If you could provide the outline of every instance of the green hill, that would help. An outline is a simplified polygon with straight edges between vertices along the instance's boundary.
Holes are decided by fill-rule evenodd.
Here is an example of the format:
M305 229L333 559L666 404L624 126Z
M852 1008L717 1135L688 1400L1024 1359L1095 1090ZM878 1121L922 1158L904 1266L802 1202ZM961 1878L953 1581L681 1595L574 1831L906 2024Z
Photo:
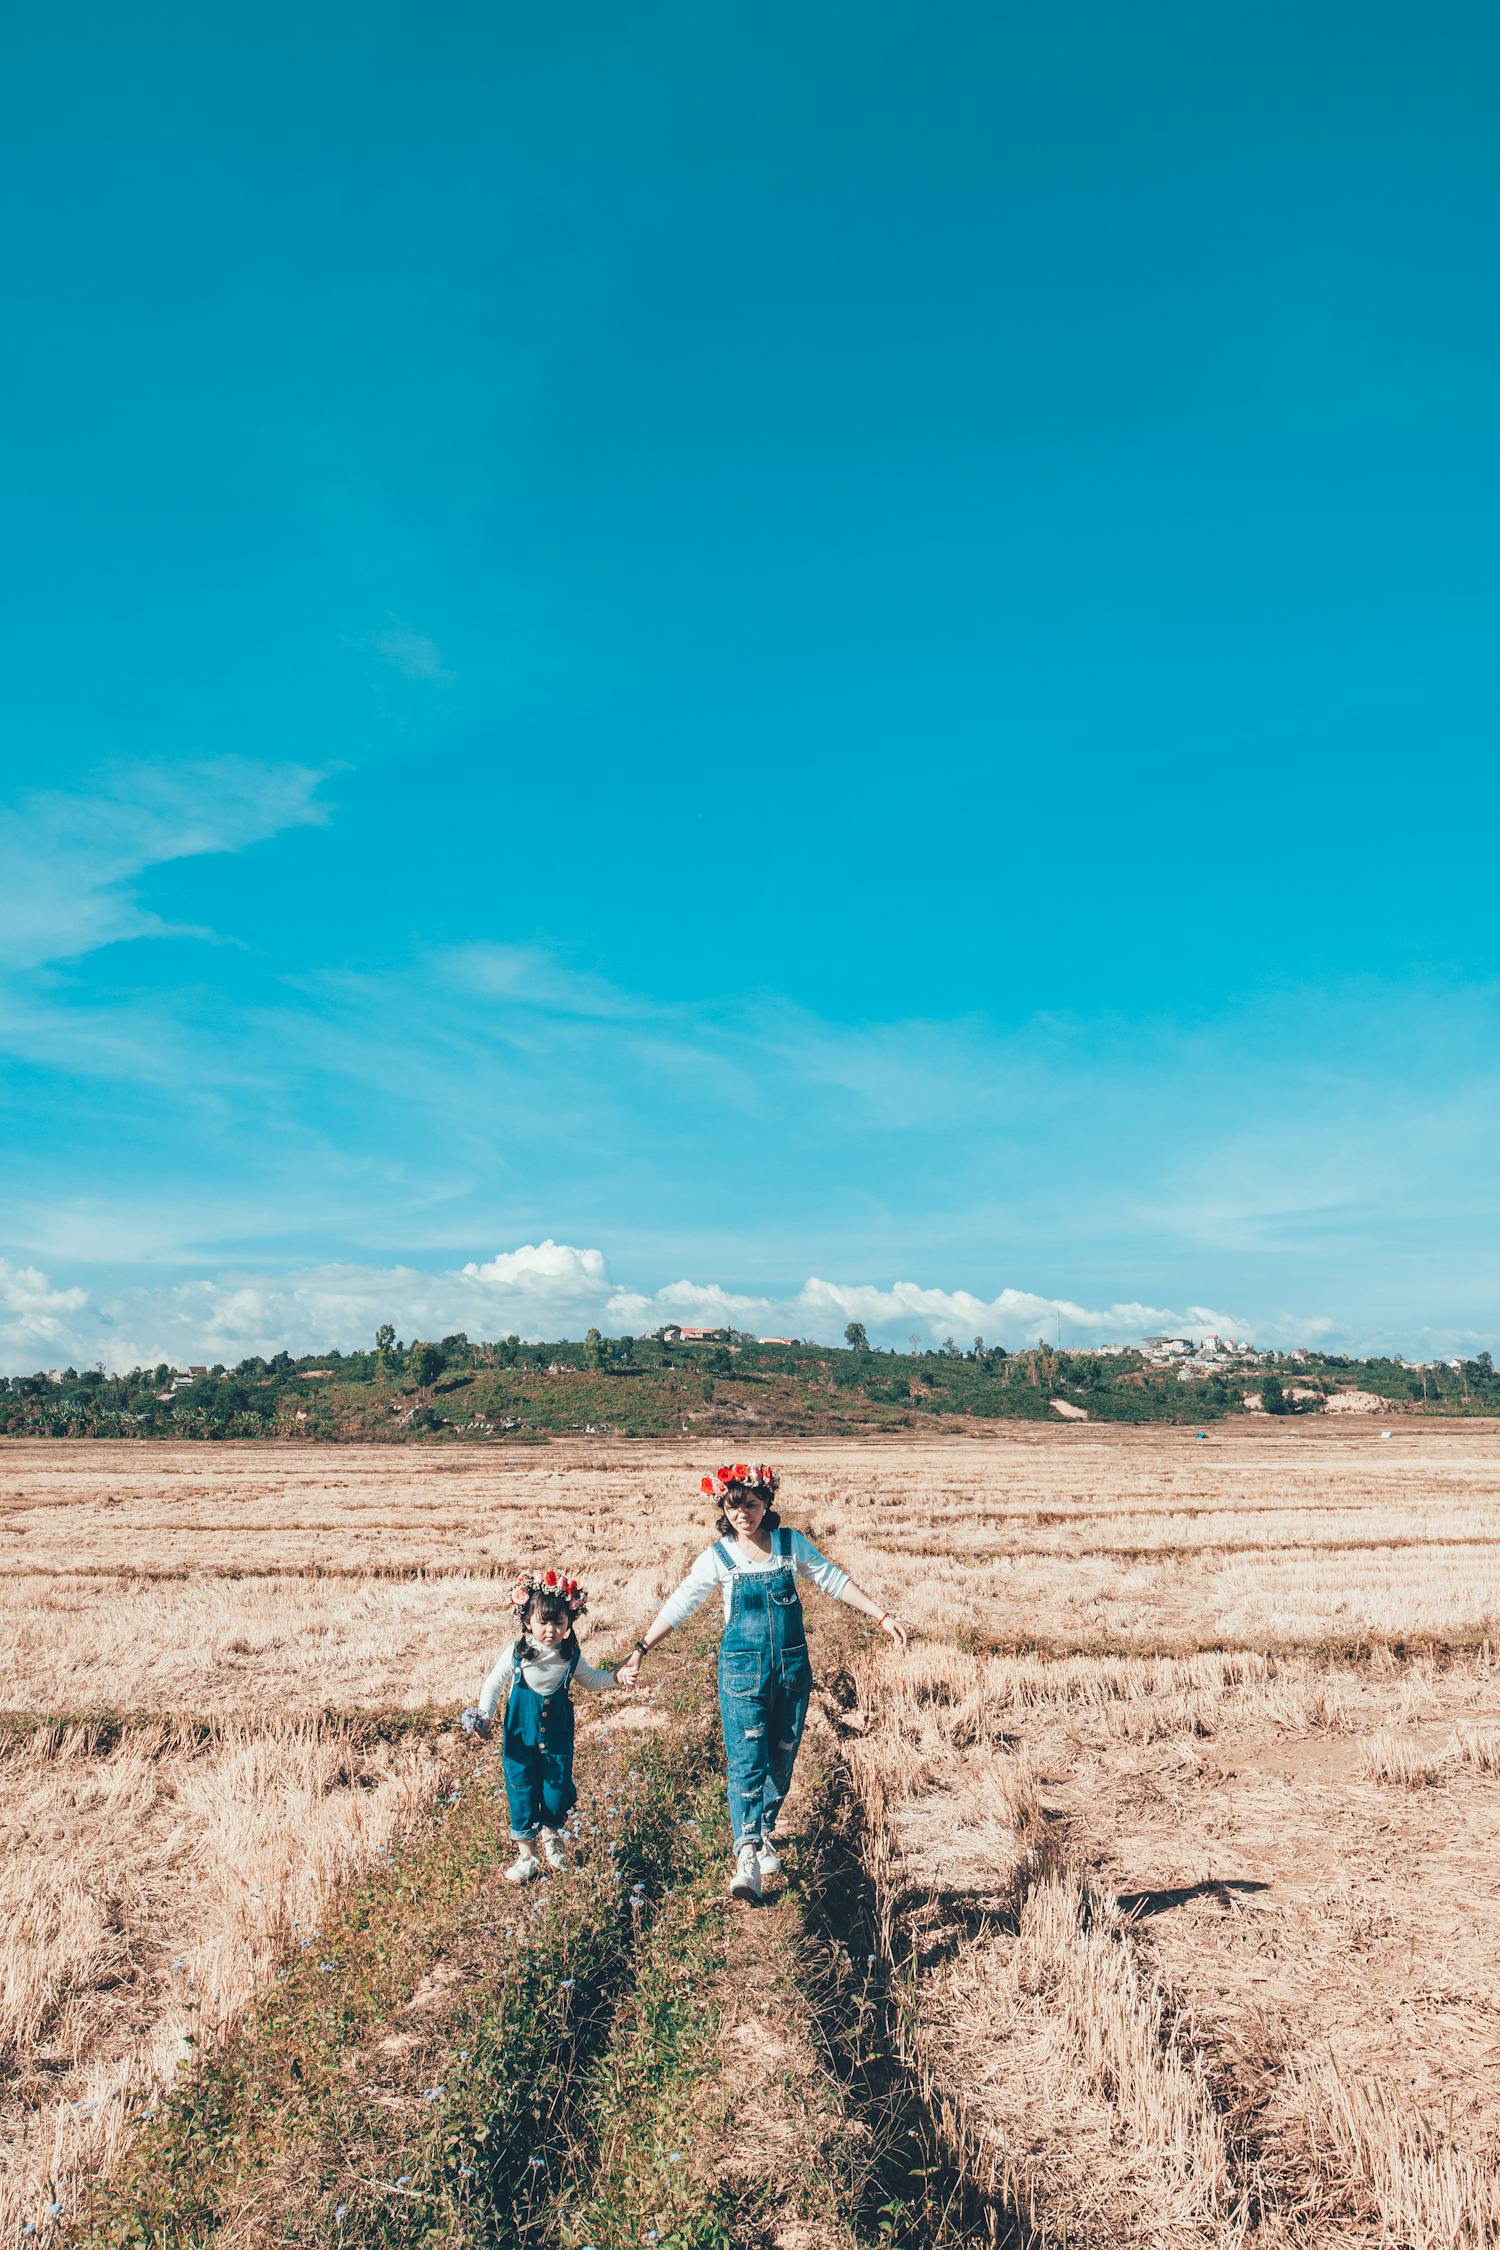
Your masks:
M69 1369L0 1381L0 1435L349 1440L429 1443L458 1438L511 1445L574 1432L657 1437L699 1427L752 1449L763 1438L853 1430L968 1428L999 1420L1058 1421L1061 1406L1096 1421L1203 1423L1243 1409L1249 1396L1274 1413L1316 1412L1328 1391L1351 1387L1375 1393L1397 1410L1460 1415L1500 1412L1500 1386L1487 1353L1456 1366L1412 1368L1399 1361L1269 1357L1187 1381L1134 1350L1108 1356L1038 1347L1017 1353L982 1345L910 1352L765 1343L729 1330L692 1344L658 1335L524 1344L517 1336L478 1344L464 1335L407 1344L384 1329L374 1351L274 1356L182 1373L163 1365L116 1374Z

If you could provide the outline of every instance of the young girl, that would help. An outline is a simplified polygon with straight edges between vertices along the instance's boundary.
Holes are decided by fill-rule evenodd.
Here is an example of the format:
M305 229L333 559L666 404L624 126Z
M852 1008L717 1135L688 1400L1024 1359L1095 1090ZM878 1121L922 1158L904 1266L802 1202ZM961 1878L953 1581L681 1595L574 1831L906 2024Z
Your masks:
M622 1689L633 1686L644 1654L720 1589L725 1620L718 1672L735 1860L730 1886L732 1896L758 1901L763 1878L781 1867L774 1831L777 1813L790 1785L812 1684L797 1578L810 1578L829 1594L875 1620L904 1649L906 1630L818 1551L803 1532L783 1528L773 1504L779 1480L771 1468L740 1463L702 1479L701 1490L717 1503L718 1541L702 1552L615 1676Z
M573 1778L574 1714L568 1691L574 1680L594 1691L610 1691L619 1685L615 1674L583 1662L575 1630L588 1598L577 1582L552 1571L530 1573L513 1587L509 1605L519 1618L519 1634L491 1669L477 1704L463 1713L463 1729L471 1734L487 1735L502 1694L508 1688L502 1731L504 1777L517 1856L504 1873L511 1883L528 1883L544 1871L536 1849L538 1837L549 1868L559 1872L567 1865L561 1830L577 1799Z

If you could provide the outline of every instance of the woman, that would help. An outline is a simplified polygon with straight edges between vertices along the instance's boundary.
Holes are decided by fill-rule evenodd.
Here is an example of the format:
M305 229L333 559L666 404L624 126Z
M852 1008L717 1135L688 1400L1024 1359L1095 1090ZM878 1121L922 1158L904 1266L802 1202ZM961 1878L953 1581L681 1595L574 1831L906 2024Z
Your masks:
M774 1834L777 1813L789 1787L813 1682L796 1579L810 1578L829 1594L875 1620L902 1649L908 1640L904 1628L818 1551L802 1532L783 1529L773 1503L779 1479L769 1467L738 1464L702 1478L702 1491L718 1501L718 1541L703 1551L616 1674L618 1686L631 1688L647 1653L721 1588L725 1621L718 1672L735 1861L729 1889L734 1897L758 1901L764 1879L782 1866Z

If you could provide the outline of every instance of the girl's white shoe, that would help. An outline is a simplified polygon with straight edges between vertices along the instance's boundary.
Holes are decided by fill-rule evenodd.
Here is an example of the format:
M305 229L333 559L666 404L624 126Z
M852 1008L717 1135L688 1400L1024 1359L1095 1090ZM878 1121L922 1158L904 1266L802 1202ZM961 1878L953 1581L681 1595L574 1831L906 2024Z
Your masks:
M563 1871L568 1865L565 1847L561 1835L548 1829L541 1832L541 1847L550 1868L555 1871Z
M761 1898L761 1870L756 1847L748 1843L741 1846L736 1855L735 1870L730 1883L731 1897L756 1901Z
M529 1843L522 1843L518 1849L517 1857L504 1872L506 1881L518 1884L525 1883L538 1878L541 1873L541 1865L534 1849Z
M759 1873L763 1879L781 1873L783 1862L773 1838L763 1838L757 1853Z

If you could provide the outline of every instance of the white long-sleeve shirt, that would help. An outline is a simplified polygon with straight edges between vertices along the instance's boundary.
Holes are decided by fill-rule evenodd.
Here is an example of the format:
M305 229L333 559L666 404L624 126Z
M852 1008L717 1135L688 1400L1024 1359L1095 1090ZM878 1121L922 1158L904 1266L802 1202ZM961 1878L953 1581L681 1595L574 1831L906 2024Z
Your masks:
M527 1658L521 1665L521 1675L526 1685L539 1694L547 1695L560 1686L567 1672L569 1656L560 1649ZM507 1691L514 1667L517 1642L513 1642L502 1654L486 1679L479 1698L479 1709L486 1720L492 1720L502 1697ZM580 1657L573 1674L573 1684L597 1691L606 1691L614 1686L613 1670L594 1668Z
M685 1621L709 1599L717 1586L721 1590L725 1621L730 1615L732 1573L714 1545L700 1552L690 1571L664 1603L647 1632L651 1639ZM823 1556L802 1531L794 1529L788 1533L789 1557L797 1577L810 1579L835 1600L841 1598L850 1582L849 1574ZM765 1555L730 1538L722 1542L734 1556L736 1570L758 1575L784 1566L774 1551Z

